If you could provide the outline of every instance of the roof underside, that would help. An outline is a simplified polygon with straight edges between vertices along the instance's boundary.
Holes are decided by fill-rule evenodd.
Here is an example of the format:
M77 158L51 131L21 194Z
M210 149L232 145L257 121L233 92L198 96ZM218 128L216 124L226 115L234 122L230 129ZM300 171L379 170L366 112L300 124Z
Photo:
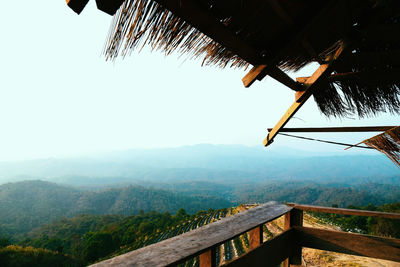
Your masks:
M203 63L223 67L228 66L243 67L249 64L256 66L264 64L268 67L257 77L260 79L270 72L297 70L311 62L322 63L344 43L347 48L330 68L330 77L321 81L321 86L314 93L314 98L323 114L342 117L356 115L362 117L372 115L382 111L400 113L399 89L400 29L399 21L400 1L355 1L283 0L184 0L125 0L114 19L105 51L107 58L111 59L147 44L156 49L162 49L168 54L174 51L189 53L195 57L204 56Z

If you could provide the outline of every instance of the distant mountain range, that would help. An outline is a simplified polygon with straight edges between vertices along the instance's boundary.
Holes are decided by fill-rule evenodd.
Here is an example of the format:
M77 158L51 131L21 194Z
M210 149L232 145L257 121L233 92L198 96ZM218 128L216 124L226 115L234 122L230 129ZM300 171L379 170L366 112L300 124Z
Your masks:
M170 183L194 181L208 181L226 183L256 183L282 179L305 180L311 180L321 182L330 182L334 181L347 182L366 180L373 183L377 179L384 182L400 184L400 173L398 168L385 156L378 154L357 155L351 154L347 156L329 155L311 153L287 149L282 151L268 150L258 147L250 147L235 145L197 145L176 148L132 150L101 154L78 158L52 159L42 159L18 162L0 162L0 183L33 179L38 179L80 186L98 186L143 183Z

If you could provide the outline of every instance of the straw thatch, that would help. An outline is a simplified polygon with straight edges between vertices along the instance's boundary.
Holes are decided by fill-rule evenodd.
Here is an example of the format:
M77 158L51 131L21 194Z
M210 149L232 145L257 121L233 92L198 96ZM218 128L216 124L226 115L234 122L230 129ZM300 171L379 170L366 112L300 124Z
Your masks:
M123 4L114 18L110 31L108 41L106 45L105 54L108 59L115 59L120 53L124 56L134 49L140 46L150 45L153 49L162 49L167 56L176 50L182 53L191 53L195 57L205 55L203 62L206 64L214 64L223 67L229 65L239 67L247 66L248 63L236 55L205 35L185 21L176 16L156 2L149 0L127 0Z
M185 54L190 54L194 57L204 57L203 63L209 65L241 67L245 67L249 64L260 64L269 61L285 70L297 70L309 63L319 58L324 58L333 51L332 47L340 38L340 29L329 32L321 32L319 38L308 37L313 40L313 49L316 50L312 54L301 45L294 45L283 53L279 52L293 36L307 23L312 14L319 13L322 9L327 8L321 1L311 0L306 4L294 1L281 2L284 6L296 19L289 25L280 22L281 18L271 8L267 1L249 0L245 1L239 0L221 0L217 1L203 0L193 0L200 8L208 13L238 38L259 52L259 59L241 58L236 51L231 51L224 46L218 38L211 39L190 24L191 22L178 17L154 0L126 0L114 18L105 50L106 59L114 59L120 54L124 56L134 49L146 44L155 49L161 49L167 54L176 51ZM316 26L323 27L329 24L329 19L338 20L330 15ZM339 5L332 10L340 9ZM323 41L319 40L321 36Z
M335 74L349 73L353 75L337 80L328 78L322 82L314 94L314 98L321 112L327 116L341 117L355 115L362 117L370 116L385 111L400 113L400 71L398 71L400 56L393 60L392 53L400 50L399 29L400 1L381 0L369 1L359 0L349 1L345 0L329 1L312 0L304 1L291 0L279 1L278 8L275 1L244 0L189 0L214 19L211 25L222 26L234 35L238 42L243 42L259 56L250 58L236 50L227 48L222 37L215 35L211 39L191 24L190 14L184 18L174 14L160 4L179 0L126 0L114 18L105 49L106 59L113 60L119 55L125 56L134 49L149 45L155 50L162 50L168 55L175 51L195 57L203 57L203 64L208 65L243 67L260 64L274 65L284 70L297 70L314 61L321 62L335 51L337 44L345 40L349 44L347 49L333 66L330 73ZM370 61L367 55L372 55Z
M319 90L315 92L314 97L322 113L328 116L342 117L354 114L360 117L365 117L375 115L380 112L400 113L400 52L400 40L399 36L400 22L400 12L399 1L376 11L375 22L371 25L367 25L361 30L355 31L356 35L353 39L352 49L345 54L335 63L333 68L334 74L329 78L324 81ZM391 13L389 9L393 9Z
M383 153L390 159L400 168L400 125L383 133L363 141L362 143Z

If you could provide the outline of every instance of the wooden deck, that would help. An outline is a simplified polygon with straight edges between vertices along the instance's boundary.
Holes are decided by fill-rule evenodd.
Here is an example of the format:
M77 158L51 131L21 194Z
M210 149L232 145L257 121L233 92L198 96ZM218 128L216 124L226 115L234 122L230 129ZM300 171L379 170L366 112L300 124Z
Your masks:
M222 265L231 267L240 266L276 266L283 262L285 266L301 265L303 247L311 248L347 254L400 262L400 239L380 237L320 229L303 227L303 211L319 212L361 216L371 216L394 219L400 219L400 213L389 213L370 211L334 208L295 204L291 203L286 205L275 202L269 202L242 212L183 234L140 249L98 263L91 266L175 266L199 255L200 267L217 266L215 255L216 249L222 244L244 233L249 232L249 252ZM277 236L263 243L262 232L262 225L284 215L285 217L285 231Z
M208 251L217 246L263 224L278 218L293 208L276 202L269 202L254 208L250 209L230 217L224 218L218 221L169 239L157 243L116 257L93 265L92 266L164 266L175 265L189 259Z

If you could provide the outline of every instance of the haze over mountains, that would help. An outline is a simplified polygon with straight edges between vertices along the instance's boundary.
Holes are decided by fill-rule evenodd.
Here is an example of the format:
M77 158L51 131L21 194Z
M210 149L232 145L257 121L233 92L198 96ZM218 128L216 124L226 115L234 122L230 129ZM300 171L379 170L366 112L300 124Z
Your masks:
M16 162L0 162L0 184L8 182L37 179L79 186L97 186L125 184L179 183L191 181L207 181L219 183L256 183L282 179L301 180L309 180L321 182L332 182L351 183L363 181L367 182L398 183L399 169L388 159L384 155L376 154L356 155L343 153L343 155L319 155L308 152L291 150L273 151L258 147L249 147L237 145L197 145L176 148L131 150L101 154L77 158L44 159Z

